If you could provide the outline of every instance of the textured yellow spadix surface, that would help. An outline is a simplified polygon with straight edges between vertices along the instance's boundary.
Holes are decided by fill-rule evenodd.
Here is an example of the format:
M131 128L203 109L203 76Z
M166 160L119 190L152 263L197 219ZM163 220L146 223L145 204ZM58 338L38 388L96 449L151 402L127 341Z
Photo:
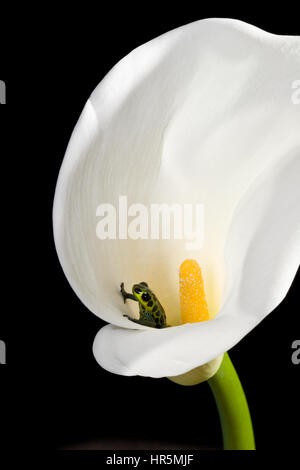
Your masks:
M206 298L203 278L200 266L199 265L196 260L188 259L181 264L179 278L181 323L191 323L209 320L209 313Z

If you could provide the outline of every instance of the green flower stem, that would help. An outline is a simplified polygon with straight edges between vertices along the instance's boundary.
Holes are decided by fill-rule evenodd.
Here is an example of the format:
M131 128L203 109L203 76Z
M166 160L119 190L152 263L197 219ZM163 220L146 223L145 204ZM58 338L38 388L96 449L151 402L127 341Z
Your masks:
M245 395L241 383L234 367L229 357L228 353L225 353L221 365L215 375L207 381L213 393L218 409L221 423L223 439L224 450L255 450L255 442L250 413Z

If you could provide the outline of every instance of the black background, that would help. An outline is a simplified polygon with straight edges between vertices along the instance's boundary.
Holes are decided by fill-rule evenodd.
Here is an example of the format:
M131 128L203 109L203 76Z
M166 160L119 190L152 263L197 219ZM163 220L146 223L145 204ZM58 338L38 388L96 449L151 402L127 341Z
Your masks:
M89 95L114 64L137 46L173 28L205 17L228 17L240 19L277 34L300 34L299 12L287 4L285 12L274 7L264 15L260 8L213 7L185 2L179 8L170 3L168 9L154 3L120 6L72 6L67 13L50 5L7 14L7 25L1 31L1 79L7 83L7 105L1 108L1 148L1 155L10 168L3 172L3 203L2 212L5 222L4 234L13 245L13 263L9 255L9 278L2 295L9 305L1 315L0 336L7 344L7 366L0 366L2 419L7 417L4 433L16 448L22 444L35 448L39 442L54 449L98 439L108 445L117 442L132 448L142 442L147 446L152 440L167 445L219 449L222 444L217 412L208 384L185 388L166 380L113 375L100 368L94 360L91 347L95 334L105 324L85 308L70 288L59 264L53 244L51 215L53 198L57 176L71 132ZM293 284L287 296L280 306L253 331L231 350L230 354L245 389L252 415L258 449L297 449L299 433L299 367L291 363L291 343L299 337L299 278ZM146 397L150 405L139 405L139 397ZM10 254L10 249L3 245L3 255ZM11 230L11 222L16 222L17 230ZM158 396L160 405L154 405Z

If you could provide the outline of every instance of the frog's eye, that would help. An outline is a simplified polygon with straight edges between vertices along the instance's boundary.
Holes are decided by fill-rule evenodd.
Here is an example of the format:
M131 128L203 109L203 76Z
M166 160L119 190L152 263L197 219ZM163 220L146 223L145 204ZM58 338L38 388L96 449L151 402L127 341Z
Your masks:
M134 289L135 293L140 294L142 291L139 287L135 287Z
M142 300L146 302L149 300L150 300L151 297L150 296L148 293L143 293L142 296Z

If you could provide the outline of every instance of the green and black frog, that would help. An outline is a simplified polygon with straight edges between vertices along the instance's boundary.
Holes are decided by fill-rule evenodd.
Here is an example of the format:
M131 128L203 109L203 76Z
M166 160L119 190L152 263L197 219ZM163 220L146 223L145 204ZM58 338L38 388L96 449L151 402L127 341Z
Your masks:
M123 297L125 303L127 298L139 302L139 312L140 316L139 319L134 319L127 315L123 315L130 320L136 323L147 326L155 328L164 328L168 326L166 323L166 315L164 309L155 295L148 286L147 282L142 282L133 285L132 290L132 294L126 292L124 288L124 284L122 281L121 286L121 293Z

